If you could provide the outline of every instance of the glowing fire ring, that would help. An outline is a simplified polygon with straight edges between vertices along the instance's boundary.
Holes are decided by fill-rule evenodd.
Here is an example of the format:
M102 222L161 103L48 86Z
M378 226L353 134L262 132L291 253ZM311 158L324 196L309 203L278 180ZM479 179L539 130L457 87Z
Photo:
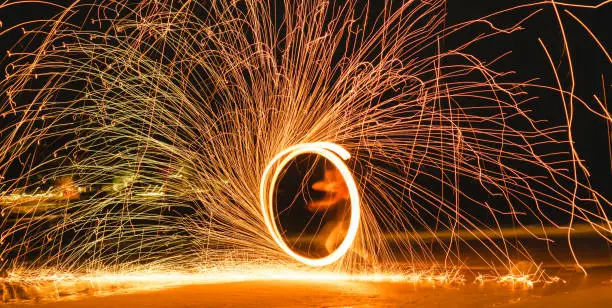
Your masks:
M336 144L328 142L316 142L299 144L288 148L276 155L266 167L261 178L260 191L260 203L264 221L272 237L282 250L295 259L305 264L312 266L324 266L333 263L342 257L348 250L351 246L356 236L359 225L360 217L360 205L359 196L356 184L350 171L343 161L350 158L350 154L342 147ZM346 236L338 248L328 255L321 258L309 258L298 254L291 249L283 239L273 218L274 209L274 205L272 201L274 196L274 187L276 184L280 173L289 162L297 156L306 153L316 154L322 156L333 164L341 174L348 188L349 193L351 210L350 221ZM270 172L273 172L271 179Z

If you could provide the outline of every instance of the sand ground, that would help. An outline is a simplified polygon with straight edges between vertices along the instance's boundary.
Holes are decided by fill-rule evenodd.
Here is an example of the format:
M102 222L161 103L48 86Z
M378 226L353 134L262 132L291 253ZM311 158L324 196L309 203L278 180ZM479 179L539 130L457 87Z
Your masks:
M183 286L159 290L143 291L135 293L85 297L54 302L7 304L3 306L12 308L39 307L43 308L118 307L122 308L135 307L151 308L172 307L352 307L539 307L609 307L612 302L612 284L601 275L600 277L577 280L570 283L536 287L532 289L514 288L494 284L482 286L470 283L456 286L435 286L423 284L356 282L315 282L259 281Z
M58 307L73 308L108 307L129 308L136 307L151 308L174 307L180 308L195 307L410 307L549 307L557 308L572 307L612 307L612 276L611 255L607 247L588 239L581 239L576 246L589 273L588 278L571 266L569 260L565 267L546 267L546 272L551 275L560 277L564 282L549 284L537 284L532 288L514 287L491 282L481 285L468 278L464 284L442 285L423 283L392 282L320 281L251 281L210 284L188 285L127 293L119 287L111 293L103 294L96 292L81 292L79 296L61 295L59 301L35 301L0 303L0 307L21 308L51 308ZM546 260L548 254L541 250L536 255L538 260ZM478 273L487 267L480 268L476 266L470 268L469 273Z

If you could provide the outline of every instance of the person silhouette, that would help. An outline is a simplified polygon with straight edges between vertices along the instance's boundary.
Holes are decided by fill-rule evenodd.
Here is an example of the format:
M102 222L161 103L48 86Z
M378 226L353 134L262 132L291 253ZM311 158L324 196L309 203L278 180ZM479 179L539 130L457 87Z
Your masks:
M318 233L319 242L328 254L332 252L338 247L345 237L347 232L349 220L348 216L350 211L347 205L349 198L349 193L348 188L340 172L335 168L326 167L323 179L314 183L311 188L316 191L324 192L324 197L319 200L312 201L307 204L307 209L312 212L317 213L323 211L325 216L331 216L331 218L327 217L327 221Z

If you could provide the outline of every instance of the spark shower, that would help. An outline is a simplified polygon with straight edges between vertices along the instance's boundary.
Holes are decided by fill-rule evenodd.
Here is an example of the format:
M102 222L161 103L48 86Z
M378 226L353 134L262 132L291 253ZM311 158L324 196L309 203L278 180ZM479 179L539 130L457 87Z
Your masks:
M610 200L591 185L588 163L575 145L575 109L587 109L590 117L609 126L612 122L606 103L610 57L605 41L580 18L581 14L609 8L609 0L587 6L557 1L528 2L474 19L448 24L446 1L332 2L315 0L297 1L94 1L6 1L0 4L3 16L35 6L51 14L3 20L0 37L9 46L2 63L5 75L0 84L0 204L2 208L0 266L8 276L22 279L131 273L258 273L286 268L305 277L315 270L301 263L341 275L384 274L453 273L475 258L498 276L527 272L523 264L539 264L533 244L557 260L567 260L582 271L580 252L574 248L576 232L592 232L605 241L611 241ZM284 226L278 222L279 180L289 176L284 168L301 154L315 154L331 162L341 174L350 194L350 223L338 248L325 257L312 258L295 253L285 242ZM510 50L497 43L520 33L535 18L549 18L558 40L533 39L541 54L531 55L549 68L535 78L522 67L512 67ZM572 39L565 29L578 26L591 55L605 58L599 93L577 94ZM483 56L477 46L488 46Z

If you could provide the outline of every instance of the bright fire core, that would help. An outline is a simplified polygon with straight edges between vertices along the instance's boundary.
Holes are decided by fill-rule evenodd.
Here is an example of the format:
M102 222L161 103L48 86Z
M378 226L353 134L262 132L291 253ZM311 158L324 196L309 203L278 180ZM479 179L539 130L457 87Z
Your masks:
M357 234L359 228L360 216L360 203L358 189L351 172L343 160L348 160L350 157L350 153L340 146L336 144L328 142L315 142L295 145L277 154L270 162L264 171L261 179L260 190L260 197L261 209L265 224L274 240L282 250L295 259L305 264L312 266L323 266L328 265L342 258L350 248ZM293 159L299 155L309 153L319 155L331 162L339 171L348 187L350 203L350 220L347 233L340 246L328 255L320 258L310 258L299 254L292 250L283 239L274 218L274 190L280 174L284 167Z

